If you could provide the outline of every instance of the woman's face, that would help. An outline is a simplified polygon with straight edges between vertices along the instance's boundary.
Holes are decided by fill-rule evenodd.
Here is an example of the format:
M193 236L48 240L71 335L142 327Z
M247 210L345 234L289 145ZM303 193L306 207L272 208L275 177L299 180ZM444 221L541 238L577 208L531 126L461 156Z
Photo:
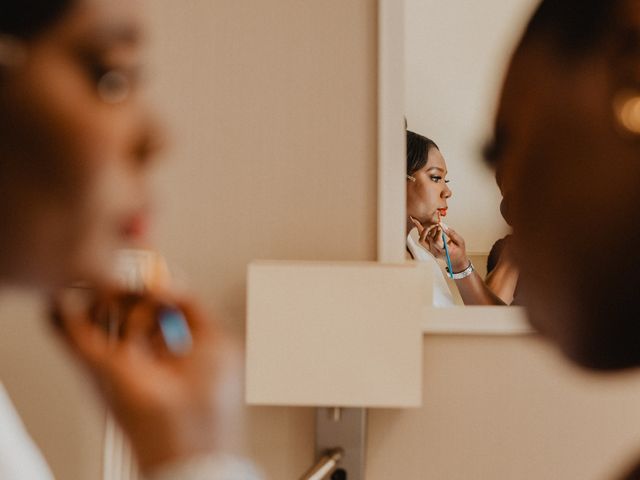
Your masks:
M0 188L4 200L0 206L0 273L2 281L50 287L79 279L99 279L105 274L112 251L143 236L149 205L145 182L145 175L157 135L138 93L141 31L136 2L131 0L79 0L55 23L36 37L26 42L24 62L0 67Z
M428 152L426 165L411 175L416 181L407 181L407 214L426 226L438 224L440 215L445 216L447 211L447 199L451 197L452 193L447 184L447 169L445 161L440 152L437 148L431 147Z
M616 123L612 105L617 80L610 63L613 56L601 51L574 63L559 60L550 47L539 41L526 47L513 58L504 87L496 121L495 138L490 161L500 164L505 189L509 191L509 216L513 223L516 253L521 269L522 289L532 323L561 346L565 353L581 364L596 368L616 368L640 364L640 332L638 291L640 262L637 248L640 240L640 155L637 139L622 134Z

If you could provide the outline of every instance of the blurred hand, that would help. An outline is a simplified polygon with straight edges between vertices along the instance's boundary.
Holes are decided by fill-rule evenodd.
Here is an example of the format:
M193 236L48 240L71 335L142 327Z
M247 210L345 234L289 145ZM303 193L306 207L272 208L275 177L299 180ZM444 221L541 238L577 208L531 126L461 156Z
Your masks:
M129 293L102 291L96 294L90 309L70 309L59 296L53 303L52 315L66 344L87 369L97 385L101 394L130 439L143 470L150 471L165 463L197 455L212 453L221 447L224 438L222 419L232 423L228 410L241 406L240 391L240 356L216 326L208 320L193 302L159 297L149 293L134 295ZM193 342L190 350L179 356L172 354L164 342L157 319L159 310L168 305L176 307L183 313L191 332ZM115 328L115 332L108 333L105 323Z

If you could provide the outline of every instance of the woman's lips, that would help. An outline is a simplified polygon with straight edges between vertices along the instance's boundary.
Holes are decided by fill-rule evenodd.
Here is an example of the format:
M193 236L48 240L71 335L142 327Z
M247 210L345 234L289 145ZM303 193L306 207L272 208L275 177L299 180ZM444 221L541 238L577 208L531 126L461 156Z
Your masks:
M443 217L447 215L447 210L449 209L445 208L441 208L443 209L438 209L439 214Z
M124 238L128 240L139 240L145 237L149 226L149 216L147 212L140 212L129 216L122 223L121 228L121 232Z

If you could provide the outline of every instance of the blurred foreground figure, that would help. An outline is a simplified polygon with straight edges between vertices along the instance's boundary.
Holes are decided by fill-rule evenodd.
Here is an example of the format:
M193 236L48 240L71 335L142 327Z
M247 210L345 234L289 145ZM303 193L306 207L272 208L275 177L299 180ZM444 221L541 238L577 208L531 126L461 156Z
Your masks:
M514 230L514 247L531 321L541 332L557 343L566 355L583 366L596 369L621 369L640 365L640 275L640 34L640 2L629 0L545 0L539 6L513 56L503 89L495 125L495 139L486 151L487 160L503 171L505 187L510 193L510 209Z
M256 479L252 468L240 460L223 454L225 439L222 417L231 422L230 410L240 405L231 347L217 328L188 300L150 291L133 295L110 287L108 273L115 249L138 244L144 236L150 207L145 178L160 136L139 95L142 32L138 2L129 0L17 0L3 2L0 15L0 278L4 286L28 287L52 299L52 318L74 354L87 370L131 441L145 475L160 479ZM38 480L52 477L47 467L29 440L0 385L0 478ZM159 314L168 312L189 326L189 348L177 351L164 341L158 324ZM68 308L55 292L77 282L91 289L90 309ZM99 312L118 310L117 335L108 337Z

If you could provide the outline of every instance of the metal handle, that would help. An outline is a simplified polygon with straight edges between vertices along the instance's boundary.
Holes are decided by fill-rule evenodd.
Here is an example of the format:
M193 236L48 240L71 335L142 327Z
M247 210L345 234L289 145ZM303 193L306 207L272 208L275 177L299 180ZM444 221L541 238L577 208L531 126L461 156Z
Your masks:
M323 480L328 475L334 471L339 461L343 456L344 452L341 448L338 448L327 451L314 466L301 477L300 480Z

